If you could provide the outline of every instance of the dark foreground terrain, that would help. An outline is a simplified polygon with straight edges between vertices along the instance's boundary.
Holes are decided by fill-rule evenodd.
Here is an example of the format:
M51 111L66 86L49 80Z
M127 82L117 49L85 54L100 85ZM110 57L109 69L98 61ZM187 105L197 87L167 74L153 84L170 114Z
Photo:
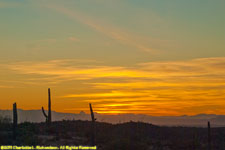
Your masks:
M208 132L207 128L181 127L161 127L149 124L138 122L132 122L120 124L112 125L112 124L96 122L96 143L98 147L98 150L207 150L208 144ZM12 124L6 123L0 123L0 145L47 145L55 146L64 145L90 145L91 133L91 121L60 121L58 122L52 122L51 126L47 127L46 123L22 123L18 125L17 132L17 136L15 140L13 140L12 128ZM212 150L225 150L225 128L211 128Z

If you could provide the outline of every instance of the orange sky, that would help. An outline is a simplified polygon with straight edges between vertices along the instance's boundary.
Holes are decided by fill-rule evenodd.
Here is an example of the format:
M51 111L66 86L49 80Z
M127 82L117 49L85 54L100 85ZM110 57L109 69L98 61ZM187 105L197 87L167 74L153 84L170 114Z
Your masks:
M224 67L225 57L219 57L215 58L207 58L195 59L186 61L158 62L141 63L131 67L113 66L105 66L96 62L92 62L92 64L78 65L77 60L57 60L38 62L24 62L10 63L1 65L2 70L8 75L3 78L1 82L5 84L1 86L1 107L4 109L10 109L13 102L16 101L19 108L28 109L39 109L43 106L47 106L47 89L49 86L52 90L52 106L54 110L62 112L79 112L83 110L88 112L88 103L93 103L96 112L101 113L135 113L155 115L174 115L206 113L224 114L225 100L225 71Z

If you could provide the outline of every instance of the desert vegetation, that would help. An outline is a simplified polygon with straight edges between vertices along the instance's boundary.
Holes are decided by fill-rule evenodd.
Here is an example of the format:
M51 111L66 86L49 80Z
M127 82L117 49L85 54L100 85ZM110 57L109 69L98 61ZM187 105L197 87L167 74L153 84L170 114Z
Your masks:
M96 127L96 131L95 140L96 144L100 150L161 150L204 150L209 149L208 144L208 128L181 127L163 127L157 126L150 124L138 122L131 122L120 124L113 125L108 123L95 122ZM12 144L21 145L51 145L55 146L64 145L92 145L92 121L82 121L76 120L72 121L64 120L60 121L52 122L51 127L46 126L46 123L32 123L26 122L18 124L17 133L16 139L14 139L12 131L12 123L9 122L1 123L0 134L0 145L8 145ZM225 128L211 128L211 149L222 150L224 149L225 141Z
M75 145L91 145L89 146L97 145L99 150L182 150L221 150L225 149L225 127L211 128L210 122L208 122L208 128L192 127L174 127L158 126L141 122L130 122L119 124L114 124L99 122L96 119L94 115L94 111L91 104L89 104L91 121L72 120L52 121L51 110L51 96L50 89L48 89L48 114L46 114L44 108L42 107L43 114L46 119L46 122L38 123L25 122L18 124L17 104L13 103L13 113L12 111L13 121L8 117L0 117L0 145L44 145L48 146Z

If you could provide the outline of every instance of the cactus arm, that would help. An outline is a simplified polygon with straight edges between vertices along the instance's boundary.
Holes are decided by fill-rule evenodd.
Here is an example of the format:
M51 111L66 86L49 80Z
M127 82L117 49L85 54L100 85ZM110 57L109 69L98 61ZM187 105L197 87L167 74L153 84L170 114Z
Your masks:
M48 118L47 114L45 112L44 107L42 107L42 111L44 116L47 118Z
M92 129L91 140L91 145L94 146L96 145L95 140L95 136L96 132L95 134L96 130L95 123L96 117L95 119L94 115L91 103L89 105L91 114L92 122L92 127L91 131Z
M91 113L91 117L93 122L97 119L93 117L95 116L94 115L91 103L89 105Z

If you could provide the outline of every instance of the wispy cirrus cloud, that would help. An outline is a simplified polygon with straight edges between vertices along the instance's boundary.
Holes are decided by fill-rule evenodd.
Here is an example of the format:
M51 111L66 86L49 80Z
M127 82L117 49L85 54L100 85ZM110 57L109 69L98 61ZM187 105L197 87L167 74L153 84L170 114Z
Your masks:
M23 74L27 76L26 81L30 81L31 78L33 82L42 81L55 82L55 86L60 83L61 86L66 81L70 81L76 85L76 81L82 82L82 89L73 92L65 93L57 98L68 100L75 100L84 103L91 102L95 104L95 110L100 113L114 112L123 113L131 112L142 113L152 112L162 114L164 113L163 109L166 109L171 115L175 115L187 113L186 109L191 110L192 105L199 109L193 107L192 114L202 113L202 111L210 113L223 112L221 106L224 106L225 92L225 70L224 65L225 61L225 57L216 57L214 58L202 58L183 61L149 62L137 64L131 67L121 66L111 66L101 65L101 63L90 60L83 61L81 60L56 60L37 62L20 62L3 65L0 66L11 71L16 74Z
M0 88L5 88L3 89L8 88L15 88L12 86L4 85L0 85Z
M15 2L6 1L8 2L4 1L1 1L0 4L0 8L9 8L13 7L20 6L19 3Z
M80 41L78 38L74 37L68 37L68 39L69 41L78 42Z
M125 32L118 28L112 27L109 25L105 23L98 21L96 20L98 19L92 19L89 17L88 17L82 13L77 11L78 10L71 10L61 6L52 5L48 5L44 7L46 7L57 11L58 12L63 14L70 18L80 22L81 23L91 28L96 31L101 33L107 37L117 41L118 42L122 44L126 45L130 47L135 47L135 48L145 52L149 52L155 54L155 53L159 53L159 50L158 50L146 45L147 44L143 44L143 41L138 40L135 35L132 35Z
M97 62L93 60L54 60L39 62L19 62L15 64L14 63L6 65L8 67L13 70L26 74L54 75L64 77L80 76L81 74L85 78L89 79L94 78L101 78L106 77L115 78L119 77L132 78L160 78L165 77L167 78L172 76L183 77L194 77L203 76L207 77L210 75L223 76L225 72L224 67L225 60L222 56L222 58L206 58L183 61L154 62L142 63L132 66L134 67L114 66L107 66L99 64L94 64ZM92 62L92 65L89 64Z
M20 62L2 65L1 66L17 72L17 73L28 74L32 74L56 76L63 79L70 78L84 79L88 80L98 78L123 78L132 79L136 78L137 80L141 79L145 82L140 82L140 86L146 84L147 79L157 79L161 80L165 79L170 80L175 79L179 82L179 79L192 79L197 78L201 80L202 79L220 80L224 79L225 71L224 62L225 64L225 57L219 57L217 58L205 58L182 61L155 62L150 62L137 64L131 67L119 66L111 66L101 65L101 63L94 60L74 60L70 59L60 60L54 60L38 62ZM115 86L118 83L114 83ZM172 84L177 84L176 82ZM168 84L169 87L171 84Z

